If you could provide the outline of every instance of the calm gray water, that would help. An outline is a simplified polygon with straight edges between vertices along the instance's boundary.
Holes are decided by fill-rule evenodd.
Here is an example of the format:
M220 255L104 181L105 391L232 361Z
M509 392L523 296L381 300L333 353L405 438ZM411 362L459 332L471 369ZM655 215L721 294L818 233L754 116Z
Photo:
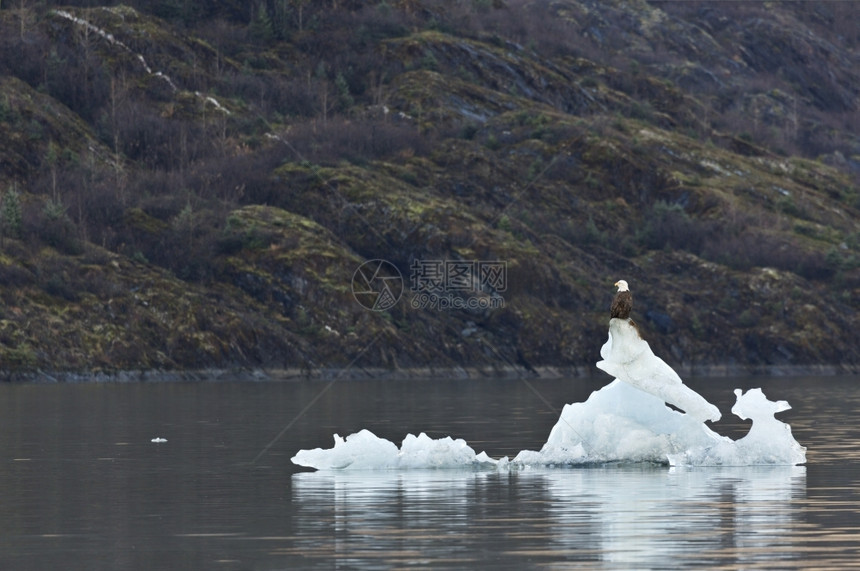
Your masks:
M511 473L421 472L316 473L299 471L288 459L300 448L331 447L333 432L345 435L365 427L398 443L408 432L459 437L496 458L541 446L557 418L564 403L582 401L608 380L530 381L542 399L520 381L341 381L333 385L254 463L255 457L324 389L326 383L251 383L24 385L0 385L0 569L234 569L549 568L663 569L668 568L855 568L860 560L860 436L856 412L860 403L860 378L688 380L688 384L731 416L732 389L761 386L771 399L787 399L794 408L779 415L808 450L807 467L673 469L657 466L621 466ZM744 423L724 420L714 429L736 438L745 432Z

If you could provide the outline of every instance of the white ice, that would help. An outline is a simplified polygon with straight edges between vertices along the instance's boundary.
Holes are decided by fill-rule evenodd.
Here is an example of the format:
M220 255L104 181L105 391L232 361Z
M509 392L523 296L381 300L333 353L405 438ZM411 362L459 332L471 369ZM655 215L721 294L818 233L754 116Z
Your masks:
M433 439L422 433L417 437L411 434L407 435L400 448L390 441L378 437L368 430L362 430L345 438L334 434L334 448L328 449L300 450L292 460L296 464L324 470L363 469L431 469L454 468L495 468L499 462L482 453L478 454L461 439L453 439L449 437Z
M603 359L596 366L617 378L648 393L652 394L685 411L688 415L701 421L709 420L716 421L722 418L718 408L684 385L677 373L660 358L654 355L648 343L641 338L637 329L626 320L612 318L610 323L608 340L601 349L600 354Z
M527 469L535 467L589 465L622 462L654 463L691 466L796 465L806 463L805 450L792 436L790 426L775 418L775 414L790 408L786 401L769 401L759 387L748 391L735 390L736 402L731 411L741 419L753 421L749 434L736 441L718 434L703 423L707 420L718 420L721 416L718 409L684 384L675 371L654 354L632 325L625 320L611 319L609 338L601 350L602 360L596 366L616 377L610 384L592 393L584 403L567 404L540 451L522 451L512 460L491 458L484 452L478 454L461 439L407 435L400 447L365 430L343 438L335 434L333 449L300 450L291 460L296 464L321 470L414 469L465 468L483 470ZM667 407L667 402L684 412Z

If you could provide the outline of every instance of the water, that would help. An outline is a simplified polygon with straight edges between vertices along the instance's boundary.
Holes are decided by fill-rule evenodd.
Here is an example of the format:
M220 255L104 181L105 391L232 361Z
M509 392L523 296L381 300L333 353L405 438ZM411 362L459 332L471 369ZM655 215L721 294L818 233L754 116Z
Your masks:
M570 381L530 381L537 394L521 381L337 382L266 451L266 445L326 387L325 383L259 383L2 385L0 393L0 569L384 569L410 567L523 569L528 568L852 568L860 558L860 435L855 412L860 404L860 378L694 380L687 383L720 408L726 417L714 429L736 438L745 432L744 422L731 418L732 389L761 386L770 398L788 400L794 408L779 415L808 450L807 467L672 469L660 466L618 466L505 473L448 472L383 472L327 474L301 471L288 460L299 448L331 447L333 432L345 435L365 427L397 443L409 432L460 437L495 458L542 446L564 403L583 400L609 378Z

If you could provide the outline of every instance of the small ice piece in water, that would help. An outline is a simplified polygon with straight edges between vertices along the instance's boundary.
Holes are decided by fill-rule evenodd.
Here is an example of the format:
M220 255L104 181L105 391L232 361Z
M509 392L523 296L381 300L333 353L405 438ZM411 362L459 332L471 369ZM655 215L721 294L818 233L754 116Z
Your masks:
M159 437L156 437L151 440L152 443L163 443L167 442L167 439Z

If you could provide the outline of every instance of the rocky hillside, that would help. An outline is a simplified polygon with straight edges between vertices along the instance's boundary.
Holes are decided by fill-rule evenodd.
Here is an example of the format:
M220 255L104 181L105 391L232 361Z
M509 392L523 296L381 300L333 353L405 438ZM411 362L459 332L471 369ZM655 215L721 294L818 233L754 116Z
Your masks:
M625 278L636 296L633 317L657 354L684 372L788 372L804 366L856 371L860 366L856 336L860 291L860 17L856 3L449 0L262 2L141 0L120 4L17 2L0 6L0 376L15 378L34 373L114 373L118 371L283 368L306 374L348 368L354 375L385 370L590 372L605 338L614 281Z

